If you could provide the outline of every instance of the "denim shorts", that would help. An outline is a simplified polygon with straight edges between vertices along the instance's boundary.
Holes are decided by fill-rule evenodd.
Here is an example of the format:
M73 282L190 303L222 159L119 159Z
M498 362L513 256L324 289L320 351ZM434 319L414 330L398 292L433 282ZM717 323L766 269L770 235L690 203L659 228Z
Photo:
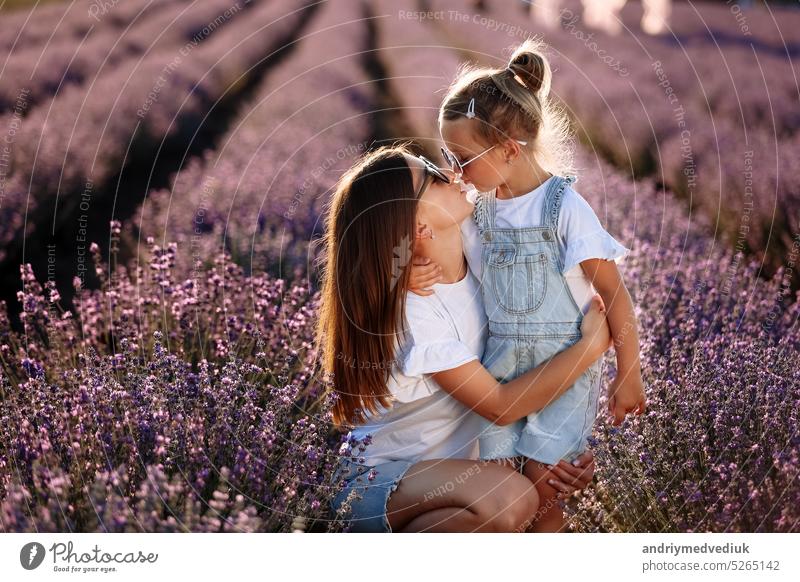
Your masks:
M349 505L349 510L344 506L345 511L341 518L349 523L349 531L361 533L388 533L392 531L387 518L387 502L391 493L396 490L405 473L415 462L404 460L391 461L373 466L356 463L347 459L341 459L332 479L333 484L345 481L345 485L331 501L331 509L334 517L344 505Z

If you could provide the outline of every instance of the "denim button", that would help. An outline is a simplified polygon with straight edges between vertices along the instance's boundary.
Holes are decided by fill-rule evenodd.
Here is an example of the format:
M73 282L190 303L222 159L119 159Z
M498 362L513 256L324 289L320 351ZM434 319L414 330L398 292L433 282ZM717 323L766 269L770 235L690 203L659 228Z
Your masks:
M492 237L491 233L487 231L488 232L484 232L483 237L483 238L485 241L489 241L493 238Z
M544 240L551 240L551 235L549 231L545 231L542 235Z

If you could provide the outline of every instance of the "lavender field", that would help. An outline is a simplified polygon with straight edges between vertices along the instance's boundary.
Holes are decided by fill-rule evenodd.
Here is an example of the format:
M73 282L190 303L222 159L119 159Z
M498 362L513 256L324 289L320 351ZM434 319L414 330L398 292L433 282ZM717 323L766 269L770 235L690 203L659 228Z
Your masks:
M639 318L648 411L615 427L600 419L591 442L598 463L593 485L567 502L569 527L578 532L800 532L800 308L798 286L800 182L800 10L775 6L732 9L727 3L675 3L660 32L641 30L642 5L630 1L606 29L599 29L575 0L556 3L550 21L524 2L448 0L136 0L112 5L82 0L2 13L0 30L0 267L4 273L0 310L0 522L3 532L346 531L346 516L329 514L330 476L339 455L357 456L364 451L332 427L330 382L321 375L314 338L318 300L318 256L326 203L340 175L365 151L401 139L413 139L417 150L438 160L437 108L460 62L505 66L509 47L534 34L550 44L554 66L553 92L571 116L577 133L578 189L613 235L633 251L621 266Z

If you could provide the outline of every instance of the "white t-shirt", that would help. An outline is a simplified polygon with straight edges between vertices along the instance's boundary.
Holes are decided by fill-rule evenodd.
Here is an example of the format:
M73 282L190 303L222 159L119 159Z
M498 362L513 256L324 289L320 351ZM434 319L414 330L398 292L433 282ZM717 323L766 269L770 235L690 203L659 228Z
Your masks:
M582 261L592 258L598 258L618 261L627 256L629 250L616 241L602 226L591 206L568 184L564 190L557 231L557 238L564 266L564 274L567 284L576 303L580 308L585 308L596 292L580 265ZM495 228L522 228L542 226L541 218L546 189L552 177L531 192L511 199L496 199ZM471 215L461 223L463 246L470 268L480 281L482 271L482 245L476 223Z
M450 284L437 283L432 286L436 293L425 297L409 292L406 298L406 316L409 341L397 353L398 364L391 369L388 387L395 400L388 410L382 409L381 414L368 417L368 423L356 426L349 435L361 440L369 433L373 436L363 455L366 464L372 465L393 460L421 460L441 458L478 458L478 437L481 429L480 416L446 392L430 377L431 373L452 369L482 357L488 333L487 320L478 281L469 270L463 280Z

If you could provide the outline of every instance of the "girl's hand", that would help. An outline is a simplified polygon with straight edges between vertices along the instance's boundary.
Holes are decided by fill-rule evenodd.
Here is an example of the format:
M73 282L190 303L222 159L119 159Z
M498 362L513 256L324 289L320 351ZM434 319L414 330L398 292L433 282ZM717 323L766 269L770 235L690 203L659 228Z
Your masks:
M611 334L606 317L605 306L601 297L596 294L592 299L587 312L584 316L581 324L582 342L584 342L587 350L591 351L598 359L608 349L611 343Z
M421 296L428 296L435 292L429 287L442 279L441 268L437 263L432 263L430 259L417 256L413 256L409 281L409 291Z
M582 454L572 463L562 459L558 464L552 466L550 470L553 474L557 475L559 479L550 481L550 485L559 491L559 497L566 497L578 490L582 490L592 482L595 469L594 456L592 451L588 450Z
M625 374L618 372L609 389L610 395L608 405L609 414L612 418L612 424L616 426L623 422L627 414L632 413L639 415L646 411L646 399L641 372L636 370Z

